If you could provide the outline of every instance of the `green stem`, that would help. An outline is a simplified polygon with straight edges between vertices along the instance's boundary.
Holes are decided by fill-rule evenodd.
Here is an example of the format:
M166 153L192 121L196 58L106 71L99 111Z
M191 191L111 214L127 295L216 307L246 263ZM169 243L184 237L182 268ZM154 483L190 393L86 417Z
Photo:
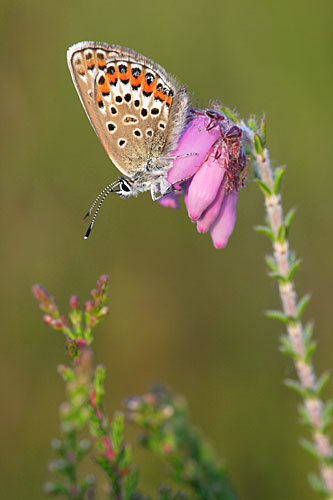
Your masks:
M309 340L300 318L305 306L306 298L303 308L296 300L295 284L291 278L293 265L283 212L281 196L276 181L279 171L272 171L269 155L267 148L258 149L255 144L255 133L243 124L247 140L251 149L260 182L267 186L262 190L265 197L265 203L267 218L272 234L274 260L278 272L276 277L279 283L279 289L288 336L287 341L290 348L288 354L292 356L299 382L293 381L289 385L297 387L303 398L304 402L303 414L310 429L313 441L309 447L317 459L323 488L318 480L312 481L313 485L319 489L326 499L333 500L333 479L332 450L327 431L327 415L325 418L325 410L328 406L318 397L323 384L316 376L311 359L314 344L309 344Z

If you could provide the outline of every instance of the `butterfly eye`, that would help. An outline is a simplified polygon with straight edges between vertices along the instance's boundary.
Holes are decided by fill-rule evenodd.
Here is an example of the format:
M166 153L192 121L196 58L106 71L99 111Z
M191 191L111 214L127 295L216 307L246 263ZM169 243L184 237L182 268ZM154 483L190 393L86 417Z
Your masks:
M119 185L120 191L122 191L126 193L130 193L131 191L131 187L125 180L121 180Z

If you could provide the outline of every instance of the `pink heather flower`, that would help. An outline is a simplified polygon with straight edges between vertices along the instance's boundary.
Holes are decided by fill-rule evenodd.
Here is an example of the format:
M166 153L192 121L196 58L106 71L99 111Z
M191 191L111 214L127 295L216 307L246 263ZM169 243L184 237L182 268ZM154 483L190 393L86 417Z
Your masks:
M176 190L160 199L160 205L172 208L179 208L179 199L184 195L186 208L192 221L197 223L197 230L201 233L210 232L215 248L221 248L225 247L233 231L236 219L236 208L239 188L244 182L246 159L241 140L243 135L241 129L225 116L216 111L208 111L195 110L191 121L181 136L178 146L173 155L178 156L196 152L196 155L175 159L168 175L168 181L174 186Z
M79 297L75 295L71 295L69 302L71 311L72 310L79 308L80 304L79 299Z

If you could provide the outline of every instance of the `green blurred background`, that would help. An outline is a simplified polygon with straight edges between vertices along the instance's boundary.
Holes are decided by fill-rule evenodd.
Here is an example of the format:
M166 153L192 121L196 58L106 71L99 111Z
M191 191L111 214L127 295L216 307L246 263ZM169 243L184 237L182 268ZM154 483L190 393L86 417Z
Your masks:
M251 229L264 221L263 200L250 171L247 186L240 195L237 226L226 250L215 251L208 235L199 235L183 209L178 212L159 207L147 194L132 200L108 199L87 243L81 218L100 189L118 176L90 126L75 91L66 65L66 49L81 40L105 41L131 47L158 62L187 85L201 106L214 96L244 116L266 112L272 163L288 165L283 191L285 206L298 208L290 241L305 263L297 277L299 295L311 290L313 298L305 317L314 318L319 345L315 358L318 371L331 367L333 343L330 304L332 276L332 164L331 160L332 64L332 2L240 0L144 2L130 1L6 1L2 2L1 29L3 56L1 86L2 158L2 337L0 365L3 396L0 420L3 465L1 469L2 499L42 499L41 483L50 476L45 465L52 456L49 440L58 434L58 407L65 394L55 366L64 360L64 339L43 325L38 307L31 295L31 285L38 281L56 296L61 307L67 311L67 297L73 292L85 299L100 273L111 275L110 315L96 333L96 359L107 367L107 409L112 414L129 394L145 392L151 382L163 382L187 397L194 423L213 441L219 453L227 459L232 480L242 499L314 499L305 477L316 465L297 444L301 433L297 413L298 396L284 387L283 378L294 376L291 363L277 352L281 326L264 317L264 309L280 307L276 287L267 277L263 256L270 251L269 243ZM135 447L135 457L141 468L141 486L151 493L161 481L161 464Z

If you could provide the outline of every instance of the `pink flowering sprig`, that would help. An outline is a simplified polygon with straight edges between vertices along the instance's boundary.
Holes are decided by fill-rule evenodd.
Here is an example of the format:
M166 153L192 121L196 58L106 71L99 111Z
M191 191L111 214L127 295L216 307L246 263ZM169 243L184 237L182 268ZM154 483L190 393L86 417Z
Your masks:
M35 298L39 301L41 310L45 313L43 317L45 323L49 325L56 330L63 332L66 338L67 352L72 358L77 359L82 349L91 345L93 338L92 331L105 317L109 311L108 307L105 304L108 297L107 291L108 285L108 276L102 275L98 280L95 287L90 293L91 299L85 302L83 312L80 306L80 302L78 297L74 295L71 296L69 301L70 311L67 317L60 313L54 297L50 296L42 286L38 285L34 285L32 289Z
M91 413L90 398L90 386L92 378L92 351L88 348L93 341L92 329L104 318L108 311L106 306L108 278L102 275L97 282L95 289L91 291L91 299L85 303L84 310L81 310L78 296L71 296L69 300L70 310L68 317L60 313L54 297L50 296L44 288L39 285L34 285L32 290L44 314L44 322L65 335L67 353L71 360L71 366L59 365L58 370L66 385L66 400L60 407L60 420L61 438L53 440L52 444L57 457L50 462L50 470L62 476L63 480L49 482L45 484L45 491L51 494L62 495L71 500L80 500L88 497L94 499L95 478L91 473L79 479L78 469L81 461L90 449L90 442L83 435L84 431L88 425Z
M85 302L83 311L80 307L80 302L77 296L70 296L70 311L68 317L61 315L55 300L39 285L34 285L33 292L44 314L44 321L55 329L64 333L66 338L66 350L71 362L71 366L59 365L58 370L66 385L66 400L60 407L61 437L51 442L57 457L50 462L50 470L60 475L63 479L47 482L44 488L47 493L61 496L70 500L94 500L96 491L95 476L90 474L80 478L79 467L82 460L92 448L90 441L84 436L88 431L93 440L93 454L95 461L107 474L106 490L110 499L115 500L145 500L137 490L137 472L132 462L130 446L124 441L124 414L118 414L109 422L103 410L104 383L105 371L100 365L94 370L92 361L93 353L90 346L93 340L92 330L105 318L109 308L105 305L107 298L108 278L104 275L99 278L95 287L90 293L91 299Z
M126 403L129 419L137 424L141 430L140 442L146 448L161 457L167 464L173 478L182 487L191 492L189 499L235 500L238 498L234 492L228 479L225 466L217 457L209 443L202 437L200 432L190 424L185 400L181 397L172 394L163 388L159 387L142 396L135 396L128 399Z
M327 499L333 500L333 450L330 440L329 430L333 423L333 403L322 399L321 394L329 378L327 373L323 373L320 377L316 376L312 360L315 344L312 338L313 333L311 324L304 325L302 319L305 309L309 302L310 298L308 294L299 300L297 298L294 277L300 266L301 260L297 259L289 244L289 234L295 210L290 210L285 217L283 213L281 193L281 183L284 173L284 169L280 167L273 169L270 162L269 152L266 146L266 123L264 118L259 125L253 118L246 122L239 123L243 130L247 149L253 160L258 185L264 195L266 212L266 225L256 227L257 231L269 237L273 248L273 254L266 257L266 261L270 276L277 281L282 305L282 311L268 311L266 316L280 321L286 327L286 333L281 338L281 351L293 360L297 379L286 380L286 384L300 395L302 399L302 404L299 409L302 423L310 430L311 440L302 439L300 444L318 461L319 475L311 474L309 478L312 487Z

